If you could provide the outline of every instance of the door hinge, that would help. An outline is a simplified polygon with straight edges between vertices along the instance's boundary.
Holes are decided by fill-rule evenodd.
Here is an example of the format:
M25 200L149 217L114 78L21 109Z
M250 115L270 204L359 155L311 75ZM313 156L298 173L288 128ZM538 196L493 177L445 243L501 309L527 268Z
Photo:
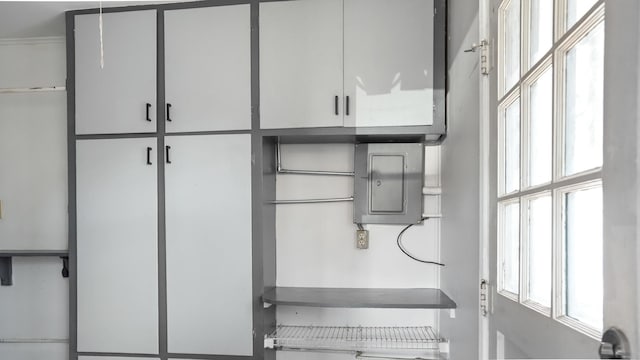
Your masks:
M482 316L485 317L488 315L488 292L489 284L487 280L483 279L481 279L480 284L480 311Z
M469 49L464 50L464 52L474 52L474 53L479 51L480 57L480 69L482 75L489 75L491 70L490 53L490 43L484 39L478 44L473 43Z

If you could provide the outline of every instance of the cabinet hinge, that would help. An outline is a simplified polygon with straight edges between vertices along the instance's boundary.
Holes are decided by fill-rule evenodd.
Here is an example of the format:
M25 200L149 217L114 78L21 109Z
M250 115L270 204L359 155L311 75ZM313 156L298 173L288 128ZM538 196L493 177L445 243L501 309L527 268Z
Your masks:
M480 311L482 316L485 317L488 315L488 292L489 284L487 280L483 279L481 279L480 284Z

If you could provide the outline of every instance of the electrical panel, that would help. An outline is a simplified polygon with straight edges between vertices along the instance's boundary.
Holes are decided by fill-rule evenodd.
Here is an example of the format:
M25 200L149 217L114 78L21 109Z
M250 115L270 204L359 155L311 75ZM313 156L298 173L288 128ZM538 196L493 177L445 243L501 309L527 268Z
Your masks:
M354 223L365 224L414 224L421 222L423 205L422 198L422 192L424 173L424 145L420 143L366 143L355 145L354 216Z

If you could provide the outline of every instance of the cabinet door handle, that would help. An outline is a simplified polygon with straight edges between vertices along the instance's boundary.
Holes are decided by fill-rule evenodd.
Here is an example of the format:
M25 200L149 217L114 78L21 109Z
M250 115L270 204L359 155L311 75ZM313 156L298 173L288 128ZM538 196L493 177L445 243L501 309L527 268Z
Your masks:
M166 162L167 164L171 164L170 156L170 152L171 146L168 146L167 144L166 149Z
M339 111L338 107L339 97L337 96L335 96L334 101L334 112L336 116L339 115Z
M166 104L166 109L167 121L169 122L173 121L172 120L170 116L170 110L172 105L169 103Z
M146 103L146 121L152 121L150 117L150 110L152 105L150 103Z
M345 113L347 117L348 116L350 115L350 97L348 96L346 96L346 102L345 100L346 105L346 109Z
M147 147L147 165L152 165L151 158L151 153L152 149L151 147Z

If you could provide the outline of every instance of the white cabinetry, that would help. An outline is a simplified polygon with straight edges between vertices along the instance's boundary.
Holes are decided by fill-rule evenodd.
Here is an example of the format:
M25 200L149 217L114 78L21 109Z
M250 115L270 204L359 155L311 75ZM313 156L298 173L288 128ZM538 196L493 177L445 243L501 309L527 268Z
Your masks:
M298 0L260 3L260 62L261 128L325 127L330 126L360 127L433 125L434 2L429 0Z
M76 172L77 216L77 285L78 351L85 352L135 353L155 354L159 352L158 337L158 306L157 165L155 161L156 138L133 139L77 140Z
M260 66L261 128L332 127L344 125L341 110L343 95L342 0L300 0L260 3Z
M433 125L433 74L434 7L433 0L344 0L344 80L345 102L348 98L349 113L345 113L345 127Z
M228 134L206 135L196 132L251 129L251 41L250 4L164 11L164 34L156 34L156 10L104 14L105 67L101 69L97 15L75 15L76 113L77 325L77 351L85 354L160 354L165 344L160 344L161 334L167 333L166 347L169 354L253 356L253 324L252 219L251 177L252 161L250 134ZM156 133L156 44L165 37L165 112L166 135ZM112 134L103 139L86 139L85 134ZM163 274L166 274L166 313L160 312L164 307ZM165 148L156 148L164 139Z
M166 107L165 112L166 132L184 132L251 129L251 94L250 5L238 5L164 11L164 37L165 89ZM97 14L75 15L75 56L76 134L89 134L156 133L157 95L157 21L156 10L103 13L103 33L104 67L101 66L99 19Z
M251 128L251 72L250 41L250 5L239 5L189 9L171 10L164 13L165 35L166 113L166 132L182 132L228 130L243 130Z
M101 66L101 50L98 14L75 15L75 96L76 134L87 134L152 133L156 131L156 66L157 41L156 32L156 9L143 11L121 12L103 14L103 33L104 67Z
M228 135L169 136L164 139L168 147L168 160L165 166L166 203L167 285L168 325L168 349L169 353L196 354L236 355L250 356L253 352L251 206L251 137L248 133Z

